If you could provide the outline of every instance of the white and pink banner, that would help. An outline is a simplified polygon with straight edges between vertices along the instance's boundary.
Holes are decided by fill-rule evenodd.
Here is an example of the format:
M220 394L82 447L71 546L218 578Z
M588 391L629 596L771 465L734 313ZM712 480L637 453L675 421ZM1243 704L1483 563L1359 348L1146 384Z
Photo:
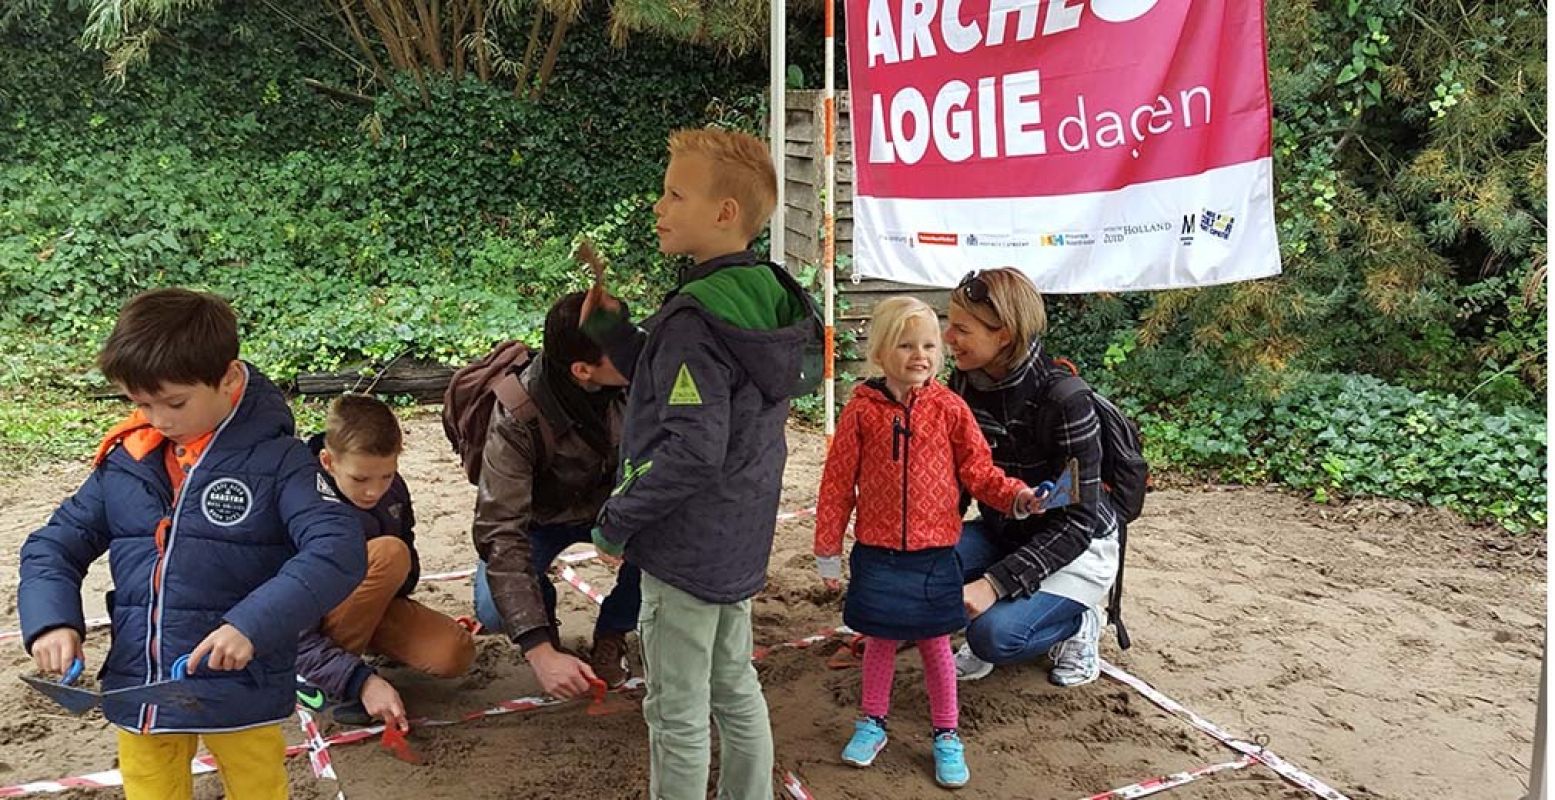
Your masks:
M1161 289L1212 285L1279 274L1280 261L1273 213L1271 131L1263 10L1261 0L847 0L847 39L854 148L853 249L859 275L949 287L970 269L1015 265L1047 292L1064 293Z

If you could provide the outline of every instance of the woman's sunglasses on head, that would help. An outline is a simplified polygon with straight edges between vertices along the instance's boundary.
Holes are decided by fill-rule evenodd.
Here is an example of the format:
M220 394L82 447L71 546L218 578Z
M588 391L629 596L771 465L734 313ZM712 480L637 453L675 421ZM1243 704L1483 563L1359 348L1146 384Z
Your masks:
M989 304L990 296L989 286L981 276L979 270L972 270L965 275L955 289L971 302Z

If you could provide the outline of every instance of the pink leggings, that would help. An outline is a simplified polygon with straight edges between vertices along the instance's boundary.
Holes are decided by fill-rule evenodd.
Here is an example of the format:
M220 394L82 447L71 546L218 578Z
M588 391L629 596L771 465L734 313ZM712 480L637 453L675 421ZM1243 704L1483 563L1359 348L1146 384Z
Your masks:
M954 660L948 635L917 642L924 669L933 727L953 729L958 726L958 702ZM861 709L865 715L885 718L889 712L898 641L866 637L862 669L863 678Z

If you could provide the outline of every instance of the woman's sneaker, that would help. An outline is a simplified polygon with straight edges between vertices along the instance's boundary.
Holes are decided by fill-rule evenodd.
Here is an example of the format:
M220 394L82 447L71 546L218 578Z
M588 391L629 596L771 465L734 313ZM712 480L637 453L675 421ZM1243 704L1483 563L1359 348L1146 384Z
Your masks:
M979 680L987 676L992 672L994 665L977 657L972 651L969 644L963 644L955 655L956 676L958 681L972 681Z
M1048 653L1054 664L1049 674L1050 682L1058 686L1069 687L1084 685L1096 681L1100 674L1099 643L1105 621L1099 609L1092 607L1086 609L1082 616L1080 628L1074 636L1055 645Z
M842 759L845 763L861 768L870 766L878 754L887 743L888 737L884 727L873 718L864 718L855 722L855 732L843 751Z
M969 771L964 758L964 746L956 732L946 732L935 736L933 744L936 782L943 788L958 788L964 786L969 780Z

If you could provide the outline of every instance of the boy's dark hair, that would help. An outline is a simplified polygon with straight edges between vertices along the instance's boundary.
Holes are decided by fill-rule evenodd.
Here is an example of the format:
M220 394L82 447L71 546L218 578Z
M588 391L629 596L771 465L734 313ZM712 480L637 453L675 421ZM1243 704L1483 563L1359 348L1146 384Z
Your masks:
M165 384L204 384L216 387L240 352L236 316L227 301L217 295L180 288L166 288L144 292L134 297L125 304L97 359L99 369L107 379L129 391L156 392Z
M325 447L337 456L356 454L382 457L398 455L403 450L403 433L397 418L389 406L374 396L362 394L343 394L332 403L327 417L325 433Z
M602 349L584 333L580 326L580 316L585 296L584 292L574 292L564 296L554 303L548 312L544 323L542 351L548 361L565 369L575 362L584 362L591 365L600 362L604 355ZM622 315L629 313L623 302Z

